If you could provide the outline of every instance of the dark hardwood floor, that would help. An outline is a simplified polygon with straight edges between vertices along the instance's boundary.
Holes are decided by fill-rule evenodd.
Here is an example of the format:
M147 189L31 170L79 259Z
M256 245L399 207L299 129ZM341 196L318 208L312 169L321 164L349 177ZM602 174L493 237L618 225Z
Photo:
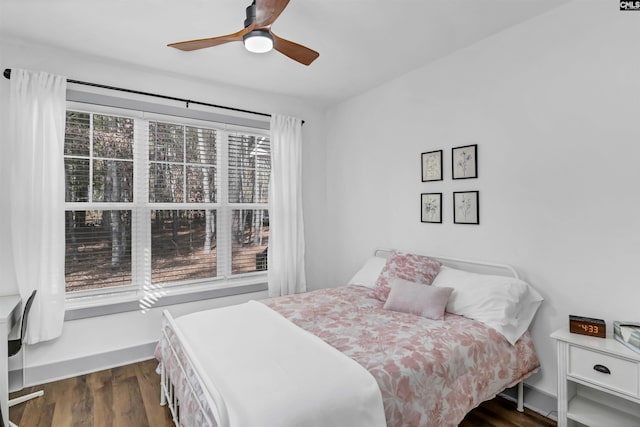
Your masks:
M44 395L16 406L10 409L10 419L21 427L108 427L169 427L173 426L168 408L159 405L159 377L155 372L156 360L146 361L28 388L11 394L11 398L44 389ZM517 412L514 403L499 397L491 401L486 402L467 415L461 426L514 427L556 426L555 422L529 410L524 413Z
M152 427L173 426L169 410L159 405L159 376L154 372L158 363L154 360L147 361L106 370L50 383L35 387L30 387L11 394L10 398L44 389L44 396L33 399L10 409L10 420L22 427L76 427L93 426Z
M468 414L460 425L460 427L473 427L477 426L498 427L535 427L539 426L546 427L557 427L557 422L539 414L526 408L523 413L518 412L515 403L498 396L492 400L483 403Z

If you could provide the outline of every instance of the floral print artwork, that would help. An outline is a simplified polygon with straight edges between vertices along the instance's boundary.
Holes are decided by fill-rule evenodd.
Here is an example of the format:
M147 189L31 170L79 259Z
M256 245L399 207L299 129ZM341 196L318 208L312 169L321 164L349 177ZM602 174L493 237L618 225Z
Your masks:
M462 192L454 192L454 223L463 224L479 224L479 191L466 191Z
M452 163L453 167L452 178L454 179L477 178L477 144L476 144L452 148Z

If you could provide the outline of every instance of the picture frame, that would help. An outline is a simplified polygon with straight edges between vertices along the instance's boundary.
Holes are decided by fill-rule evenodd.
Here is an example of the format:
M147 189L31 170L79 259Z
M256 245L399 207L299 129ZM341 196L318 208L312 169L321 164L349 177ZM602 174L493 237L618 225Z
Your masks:
M421 155L421 162L422 182L439 181L443 180L443 150L434 150L436 151L423 152Z
M478 177L477 143L476 144L461 146L452 148L452 179L469 179Z
M442 223L442 193L421 193L421 222L426 223Z
M457 224L469 224L478 225L480 224L479 211L479 191L462 191L453 193L453 201L454 223Z

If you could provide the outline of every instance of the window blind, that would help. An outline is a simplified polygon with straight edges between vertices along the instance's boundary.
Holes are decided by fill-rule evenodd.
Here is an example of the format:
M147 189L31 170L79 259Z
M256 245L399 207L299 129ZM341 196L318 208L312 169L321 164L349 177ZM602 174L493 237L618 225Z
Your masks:
M155 284L211 278L217 276L217 213L218 209L216 181L217 168L218 132L214 129L154 121L150 121L148 126L149 134L149 203L159 203L163 208L150 210L151 232L151 281Z
M267 270L267 252L269 229L268 201L270 170L270 140L266 137L240 133L229 134L228 141L228 190L229 204L232 208L230 221L232 244L232 252L231 273L236 274L244 272Z
M133 120L129 118L73 111L67 111L64 153L65 169L65 202L75 203L76 208L65 211L65 227L66 249L65 257L66 287L68 291L112 287L131 283L132 261L131 257L132 231L132 209L122 209L122 205L131 205L133 198ZM116 202L117 206L97 206L101 202Z

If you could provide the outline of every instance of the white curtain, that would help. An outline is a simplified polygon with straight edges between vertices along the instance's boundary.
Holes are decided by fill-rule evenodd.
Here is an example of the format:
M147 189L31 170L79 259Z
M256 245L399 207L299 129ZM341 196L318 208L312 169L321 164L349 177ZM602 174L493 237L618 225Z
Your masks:
M13 253L13 266L18 288L24 303L33 290L37 290L37 295L29 313L26 342L31 344L52 339L61 335L64 317L65 286L64 267L65 243L64 199L64 162L63 157L65 126L66 92L66 78L41 72L12 69L10 87L9 138L4 143L1 167L8 171L9 182L3 183L8 194L9 222L0 226L10 227L11 248Z
M302 145L301 130L302 124L300 119L273 114L271 118L271 168L269 210L268 286L270 296L278 296L306 292L304 257L305 248L302 203L301 161Z

